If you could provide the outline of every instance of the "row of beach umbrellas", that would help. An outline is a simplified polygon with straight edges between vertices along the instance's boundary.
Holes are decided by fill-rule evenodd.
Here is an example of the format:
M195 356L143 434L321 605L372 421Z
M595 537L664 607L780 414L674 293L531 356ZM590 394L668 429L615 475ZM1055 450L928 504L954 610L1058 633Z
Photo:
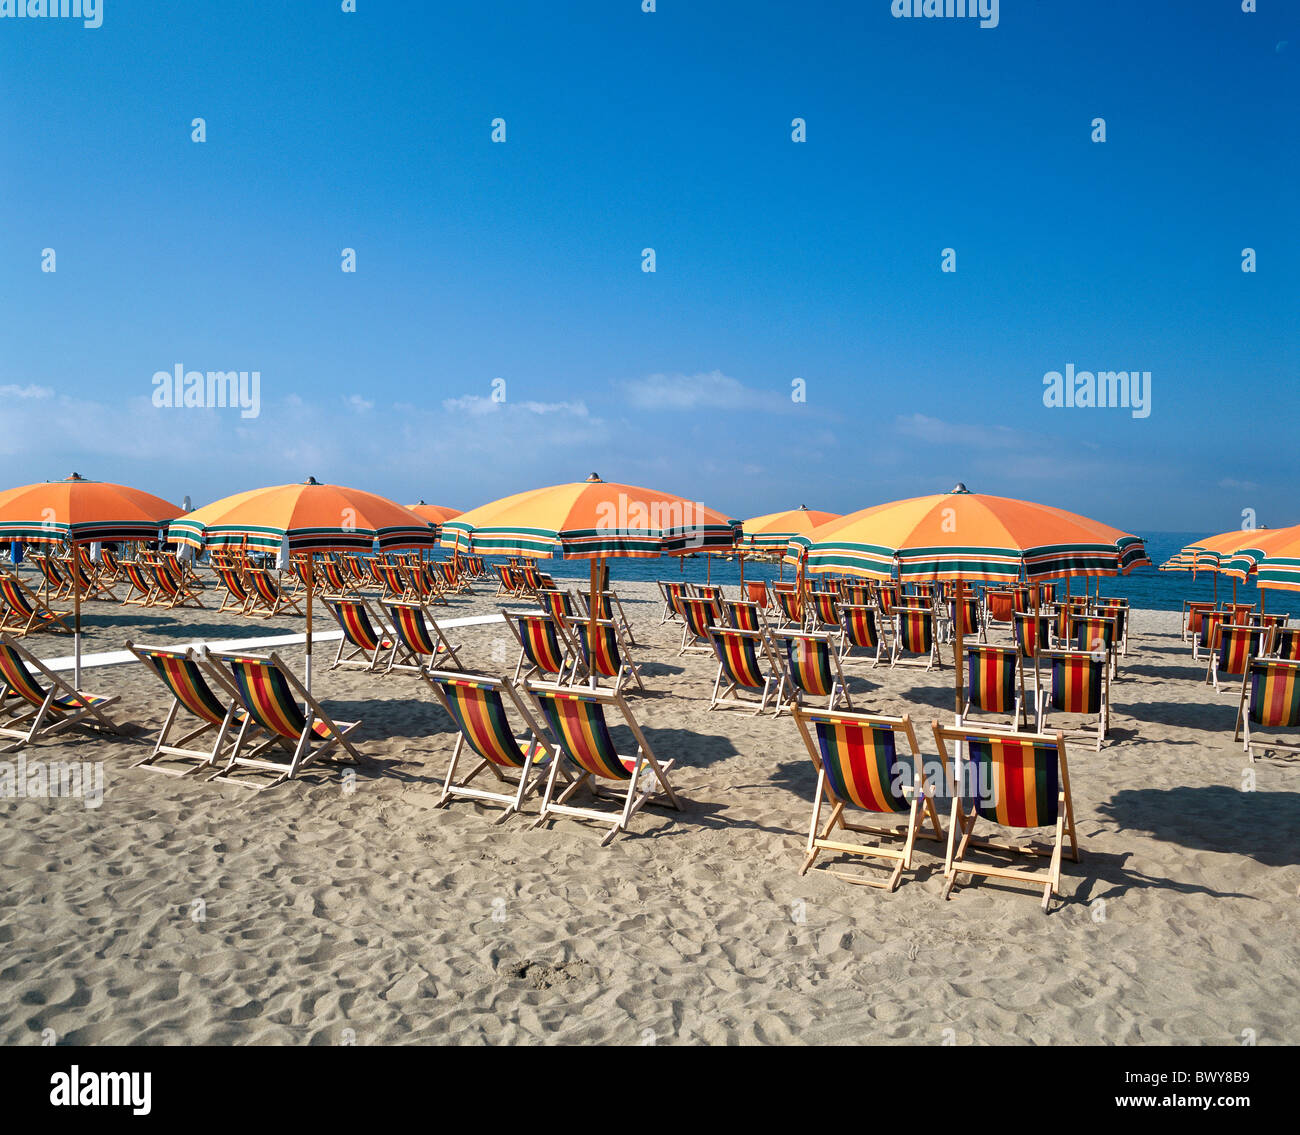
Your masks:
M1080 515L1032 502L973 493L961 485L946 493L877 505L843 516L802 507L742 522L673 493L590 478L515 494L464 513L422 502L408 508L364 490L307 482L242 492L189 513L156 496L75 475L67 479L0 492L0 538L49 543L154 539L165 524L169 540L198 549L230 547L279 553L421 549L440 543L454 553L590 560L593 601L606 559L739 551L751 552L780 553L801 574L836 573L881 580L1008 583L1119 575L1150 562L1140 538ZM1261 586L1300 589L1300 533L1299 529L1246 531L1188 546L1164 568L1210 568L1241 578L1255 573ZM307 589L306 683L310 686L312 588ZM961 620L956 620L957 704L962 698ZM80 671L80 594L75 591L77 679Z

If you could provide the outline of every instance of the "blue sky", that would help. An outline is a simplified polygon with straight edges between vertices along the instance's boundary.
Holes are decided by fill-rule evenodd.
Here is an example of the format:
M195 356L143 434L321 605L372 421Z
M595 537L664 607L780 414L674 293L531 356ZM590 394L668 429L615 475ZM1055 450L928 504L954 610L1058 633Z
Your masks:
M842 512L952 486L1051 502L1135 531L1230 529L1249 507L1269 526L1300 522L1295 490L1300 236L1296 188L1300 6L1266 0L1250 15L1234 0L1055 3L1003 0L995 29L968 19L894 19L889 0L789 4L716 0L545 2L534 0L428 5L360 2L173 4L105 0L99 29L62 19L0 19L0 485L82 473L201 503L241 489L310 476L458 507L589 474L681 492L739 517L800 505ZM1043 406L1043 375L1065 369L1151 371L1151 414ZM260 372L260 413L155 407L153 374L183 368ZM342 249L356 249L356 273L340 271ZM1106 143L1091 142L1093 118L1106 118ZM194 117L206 119L207 142L190 141ZM956 250L956 273L941 272L942 249ZM1256 249L1257 272L1240 271L1245 247ZM793 118L806 120L807 142L791 141ZM656 250L656 272L642 272L642 248ZM495 117L506 119L506 142L490 140ZM44 248L55 249L56 272L41 271Z

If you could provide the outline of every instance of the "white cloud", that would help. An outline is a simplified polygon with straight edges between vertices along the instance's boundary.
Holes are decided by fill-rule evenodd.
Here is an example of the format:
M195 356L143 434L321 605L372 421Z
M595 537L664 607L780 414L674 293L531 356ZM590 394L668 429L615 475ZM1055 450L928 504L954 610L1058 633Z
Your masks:
M375 403L365 398L358 394L354 394L344 399L345 404L352 410L359 413L363 413L368 412L374 409Z
M54 396L54 392L52 388L30 384L24 386L10 385L0 385L0 397L28 399L48 399Z
M675 411L703 408L774 411L791 405L785 392L766 391L747 386L738 380L716 370L692 375L678 374L654 374L638 379L628 380L618 384L626 394L631 405L637 409Z
M960 444L980 448L1008 448L1025 444L1026 437L1007 427L995 426L954 424L918 413L895 417L894 428L898 434L928 443L938 445Z

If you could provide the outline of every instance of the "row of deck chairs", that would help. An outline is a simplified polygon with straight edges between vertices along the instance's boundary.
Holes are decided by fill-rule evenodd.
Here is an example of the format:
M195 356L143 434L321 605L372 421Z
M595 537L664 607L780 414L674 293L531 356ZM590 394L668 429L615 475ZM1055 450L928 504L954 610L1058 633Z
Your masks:
M459 647L452 644L427 607L419 599L391 598L373 601L359 593L324 595L324 602L342 632L338 651L330 667L377 673L419 673L426 669L460 668Z
M42 574L41 600L46 606L71 600L75 589L80 589L83 600L109 600L147 606L204 606L198 596L202 584L188 567L179 561L174 553L141 551L136 559L119 558L107 547L101 550L101 563L93 563L85 546L77 544L75 555L33 554L29 557ZM126 595L118 596L118 589L126 587Z

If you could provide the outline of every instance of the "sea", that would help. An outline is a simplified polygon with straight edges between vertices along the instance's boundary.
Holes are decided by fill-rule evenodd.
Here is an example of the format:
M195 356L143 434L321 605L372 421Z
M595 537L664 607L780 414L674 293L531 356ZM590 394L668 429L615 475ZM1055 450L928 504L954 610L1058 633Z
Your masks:
M1126 576L1102 578L1101 595L1127 598L1133 609L1182 611L1184 600L1210 601L1215 598L1215 573L1158 571L1157 567L1186 546L1206 537L1204 532L1160 532L1142 536L1153 566L1136 568ZM616 589L619 579L638 582L674 579L698 583L709 581L735 587L741 581L738 561L718 555L680 557L608 559L611 585ZM585 581L590 577L589 560L542 559L538 566L557 579ZM778 564L745 559L745 580L770 580L783 576ZM1244 603L1259 603L1258 588L1252 583L1237 583L1237 598ZM1287 612L1288 593L1274 591L1266 596L1266 609ZM1224 601L1233 598L1233 583L1226 576L1218 579L1217 597ZM1077 576L1070 587L1074 593L1082 593L1084 580ZM783 578L793 578L793 567L785 564ZM1096 591L1096 579L1088 580L1089 589Z

